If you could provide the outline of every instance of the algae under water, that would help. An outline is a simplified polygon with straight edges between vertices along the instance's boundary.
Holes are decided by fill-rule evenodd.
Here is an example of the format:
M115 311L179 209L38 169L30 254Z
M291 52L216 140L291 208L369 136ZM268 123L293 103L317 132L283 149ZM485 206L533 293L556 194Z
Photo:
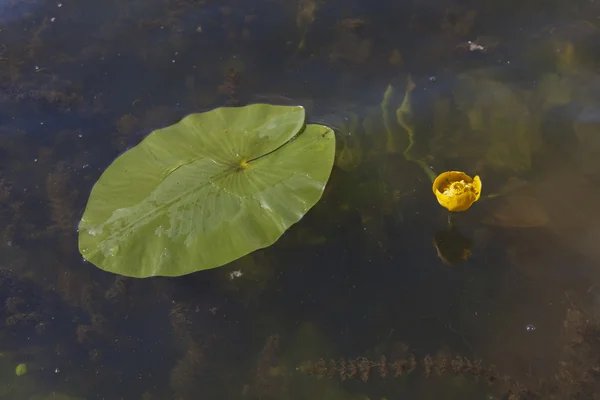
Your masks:
M191 0L17 1L3 2L0 12L0 317L1 358L0 399L197 399L200 392L203 399L482 399L585 399L598 392L600 292L599 246L600 118L597 3L590 2L504 2L317 0L195 1ZM132 279L109 274L84 261L77 250L77 227L93 184L112 161L155 129L173 124L189 113L256 102L304 106L310 122L327 123L336 129L337 154L332 175L320 202L274 244L220 268L177 278ZM426 167L437 173L454 170L481 177L484 187L481 198L466 211L449 218L432 193ZM26 365L26 374L15 373L19 365Z

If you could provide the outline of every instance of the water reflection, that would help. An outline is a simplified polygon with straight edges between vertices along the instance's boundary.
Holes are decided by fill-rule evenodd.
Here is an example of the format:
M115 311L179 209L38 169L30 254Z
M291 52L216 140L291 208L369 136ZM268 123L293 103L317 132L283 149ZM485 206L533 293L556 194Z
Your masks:
M465 236L455 227L451 227L446 231L442 231L435 234L433 240L438 256L445 264L454 265L466 260L471 256L473 247L472 240Z
M143 2L0 2L0 300L4 302L0 397L17 399L75 398L98 399L196 399L199 393L208 399L417 398L582 398L599 390L594 368L598 357L598 204L599 142L596 4L557 4L487 2L465 7L443 0L415 2L317 1L167 1ZM76 227L91 187L108 163L152 130L172 123L190 112L261 101L305 105L310 119L334 126L339 139L336 167L322 202L274 246L218 269L176 279L133 280L109 275L82 261L76 246ZM434 171L460 170L483 178L482 197L448 229L447 212L436 203L425 167ZM315 380L299 373L296 368L309 365L333 379ZM402 107L409 75L414 83L407 108ZM404 151L413 139L410 156L422 164L409 162ZM27 373L18 377L15 368L26 363Z

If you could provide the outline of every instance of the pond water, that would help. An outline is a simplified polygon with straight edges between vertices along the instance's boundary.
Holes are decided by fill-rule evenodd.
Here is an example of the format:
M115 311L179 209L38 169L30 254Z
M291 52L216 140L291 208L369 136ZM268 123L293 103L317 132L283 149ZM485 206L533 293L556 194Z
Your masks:
M600 78L598 66L600 2L574 1L327 0L158 0L140 1L0 0L0 277L1 399L291 399L373 400L416 399L593 399L600 391L599 371L600 265ZM77 248L77 228L93 184L113 160L153 130L174 123L189 113L259 102L303 105L310 120L335 127L338 149L333 173L321 201L274 245L223 267L176 278L131 279L110 274L83 260ZM454 169L482 177L484 195L466 212L449 216L432 194L430 175Z

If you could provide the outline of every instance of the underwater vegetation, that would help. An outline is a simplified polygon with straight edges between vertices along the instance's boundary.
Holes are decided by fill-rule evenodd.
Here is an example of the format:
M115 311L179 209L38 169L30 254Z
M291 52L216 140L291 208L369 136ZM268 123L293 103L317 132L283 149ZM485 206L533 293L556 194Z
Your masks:
M506 2L390 2L290 1L135 0L126 2L110 0L103 2L6 1L0 36L0 299L3 378L0 399L198 399L326 399L443 398L416 394L419 384L437 387L449 382L459 399L483 397L462 395L457 387L489 386L496 398L591 399L598 391L598 340L595 314L572 306L558 325L535 321L535 332L523 332L530 319L552 315L565 289L587 294L586 303L593 307L597 251L598 157L597 5L592 2L556 2L540 11L538 2L526 1L509 8ZM335 156L316 203L291 226L268 231L275 242L267 249L256 241L242 253L215 254L234 260L222 267L191 274L209 264L185 265L185 278L139 280L107 273L81 258L77 228L93 185L116 157L134 153L147 132L173 128L181 116L226 106L242 106L256 102L304 106L303 124L319 124L335 129ZM434 179L444 171L463 171L485 182L485 192L447 226L448 211L431 192ZM119 267L129 276L149 275L164 250L163 243L149 242L151 261L141 266L125 247L105 246L130 263ZM308 319L326 333L323 347L295 346L297 325ZM448 313L448 320L468 338L469 346L453 331L417 325L414 316ZM391 329L414 350L414 359L378 346ZM136 180L117 178L125 194L135 194ZM328 379L310 380L294 369L299 365ZM247 168L237 159L229 162L238 178ZM299 357L285 358L288 347L296 347ZM541 29L537 23L550 16L558 18ZM16 376L19 364L27 365L27 375ZM546 364L551 371L536 370L536 363Z
M563 324L566 341L561 360L556 367L553 378L536 380L536 377L526 377L529 383L525 384L500 371L493 365L485 366L482 360L472 360L464 356L451 354L447 348L434 355L426 354L418 360L413 351L407 349L405 357L389 360L383 355L376 359L364 357L345 359L330 359L306 360L296 367L296 371L305 376L320 379L347 381L358 380L366 384L373 379L379 384L390 379L413 379L440 377L447 375L461 376L477 382L501 387L502 398L514 400L555 399L587 399L599 387L598 372L600 365L599 341L600 337L600 321L593 319L586 312L572 304L568 309Z
M462 376L491 385L498 383L505 386L505 390L510 393L511 399L521 399L534 398L532 393L526 388L517 382L513 382L508 375L498 373L494 367L485 367L480 359L473 361L461 356L449 356L442 352L434 356L426 355L418 361L412 353L405 359L390 361L383 355L377 360L371 360L365 357L360 357L355 359L327 360L321 359L314 362L308 360L296 368L299 373L311 377L332 379L336 377L343 381L357 379L366 384L371 378L386 379L401 378L420 369L425 378L429 378L433 374L439 377L447 373Z

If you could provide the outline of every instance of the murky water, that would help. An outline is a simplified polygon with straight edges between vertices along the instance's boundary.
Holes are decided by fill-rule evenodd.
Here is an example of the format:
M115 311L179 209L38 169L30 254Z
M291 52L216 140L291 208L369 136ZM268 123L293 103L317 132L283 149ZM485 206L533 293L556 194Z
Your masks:
M598 390L600 294L600 189L600 79L597 62L599 5L593 2L451 2L446 0L400 1L175 1L0 1L0 300L4 305L1 318L0 399L359 399L590 399ZM113 159L153 130L170 124L190 113L256 102L304 105L311 119L335 127L338 146L336 165L322 200L275 244L224 267L179 278L128 279L106 273L83 260L77 249L77 227L92 185ZM466 212L449 217L432 194L429 174L458 169L483 179L483 197ZM396 116L407 91L411 112Z

